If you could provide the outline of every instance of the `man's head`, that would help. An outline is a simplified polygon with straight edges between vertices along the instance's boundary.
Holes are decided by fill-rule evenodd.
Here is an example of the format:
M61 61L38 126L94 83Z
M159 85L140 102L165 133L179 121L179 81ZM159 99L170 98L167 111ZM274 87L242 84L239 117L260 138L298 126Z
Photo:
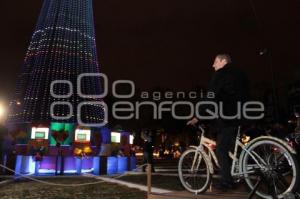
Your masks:
M226 54L218 54L215 58L213 65L213 67L215 70L216 71L222 68L227 64L231 63L231 59L230 55Z

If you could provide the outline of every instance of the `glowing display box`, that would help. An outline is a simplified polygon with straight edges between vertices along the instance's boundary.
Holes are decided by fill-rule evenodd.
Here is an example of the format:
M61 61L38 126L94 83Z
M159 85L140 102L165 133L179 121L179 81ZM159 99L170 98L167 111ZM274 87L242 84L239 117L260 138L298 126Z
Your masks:
M114 143L120 143L121 139L121 134L118 132L112 132L111 135L111 142Z
M72 134L75 130L75 125L73 124L66 123L62 123L52 122L50 128L52 133L56 131L57 132L61 132L63 131L68 133L68 137L66 139L63 143L60 144L64 145L70 145L73 140L72 139L73 136L71 136ZM55 146L57 144L55 138L52 136L50 136L50 145Z
M132 135L130 135L130 144L133 144L134 138L134 136Z
M118 158L116 157L111 156L107 158L107 174L109 175L116 174L118 171Z
M86 141L87 139L87 135L85 134L77 134L77 138L76 136L77 141Z
M39 128L33 127L32 130L31 135L31 139L48 139L49 137L49 128Z
M117 166L117 173L123 173L127 171L128 171L128 157L118 157Z
M89 142L91 138L91 130L83 129L76 129L75 132L75 141L84 142Z

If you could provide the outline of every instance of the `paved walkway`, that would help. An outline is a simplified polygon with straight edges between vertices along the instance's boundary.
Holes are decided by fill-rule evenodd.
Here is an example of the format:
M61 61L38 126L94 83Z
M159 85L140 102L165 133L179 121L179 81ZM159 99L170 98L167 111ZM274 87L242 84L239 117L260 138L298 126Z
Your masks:
M152 194L149 199L214 199L218 198L223 199L232 199L236 198L243 199L247 199L247 193L245 192L235 192L221 193L211 192L207 192L204 194L200 194L196 195L185 191L182 191L178 192L173 192L165 194Z
M147 186L139 184L127 182L125 181L112 178L107 177L95 176L91 176L94 177L96 179L111 183L113 183L129 187L129 188L133 188L141 190L146 192L148 188L147 187ZM171 193L171 191L169 190L163 189L152 187L152 192L158 194L164 194Z

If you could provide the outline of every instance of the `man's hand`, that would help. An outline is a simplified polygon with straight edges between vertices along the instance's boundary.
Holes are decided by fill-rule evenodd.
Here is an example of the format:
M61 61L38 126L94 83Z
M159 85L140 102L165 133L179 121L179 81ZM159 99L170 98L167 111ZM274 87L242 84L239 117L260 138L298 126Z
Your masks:
M187 122L187 125L196 125L194 124L198 123L199 120L195 117L193 119Z

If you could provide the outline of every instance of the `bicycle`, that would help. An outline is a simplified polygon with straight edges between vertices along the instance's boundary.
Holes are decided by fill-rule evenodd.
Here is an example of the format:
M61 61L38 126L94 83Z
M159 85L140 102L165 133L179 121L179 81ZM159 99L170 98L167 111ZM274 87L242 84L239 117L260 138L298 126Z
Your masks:
M245 145L240 140L240 134L241 128L238 127L234 152L229 152L230 158L234 160L232 161L231 176L237 181L244 179L251 192L251 198L254 193L262 198L283 198L287 194L295 192L299 184L299 166L295 156L296 152L284 141L274 137L268 136L262 136L254 139ZM206 192L211 183L215 168L213 167L221 168L214 151L214 146L216 146L216 142L206 137L205 136L205 130L199 125L199 130L201 131L200 142L199 146L192 146L183 153L179 160L178 171L180 180L185 189L193 193L197 194ZM242 149L238 158L238 148Z

